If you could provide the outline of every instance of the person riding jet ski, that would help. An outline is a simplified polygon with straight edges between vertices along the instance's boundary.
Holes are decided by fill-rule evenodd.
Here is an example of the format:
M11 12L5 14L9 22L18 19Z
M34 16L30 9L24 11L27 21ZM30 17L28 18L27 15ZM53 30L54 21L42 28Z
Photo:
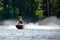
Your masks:
M23 23L22 18L21 16L18 23L19 24L15 26L19 29L23 29L23 25L24 27Z
M21 16L18 23L18 25L23 25L23 22Z

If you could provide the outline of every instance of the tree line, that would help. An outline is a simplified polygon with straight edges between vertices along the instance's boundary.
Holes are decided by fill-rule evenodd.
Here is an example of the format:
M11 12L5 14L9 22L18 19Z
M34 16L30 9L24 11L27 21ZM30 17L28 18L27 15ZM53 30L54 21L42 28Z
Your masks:
M49 16L57 16L59 19L60 15L60 7L59 9L60 5L60 0L0 0L0 20L4 19L2 20L7 19L18 19L19 16L21 16L25 19L29 19L34 20L32 19L37 20L43 19Z

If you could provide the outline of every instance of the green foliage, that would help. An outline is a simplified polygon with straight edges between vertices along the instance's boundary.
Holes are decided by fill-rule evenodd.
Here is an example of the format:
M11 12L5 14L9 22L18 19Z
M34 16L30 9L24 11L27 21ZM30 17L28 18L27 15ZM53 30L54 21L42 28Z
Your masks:
M55 16L56 16L60 17L60 7L59 9L60 4L59 0L50 0L50 3L52 7L50 8L51 12L50 10L51 14L53 14Z
M43 19L44 18L43 11L44 10L36 10L36 15L38 19Z
M43 0L35 0L35 2L39 3L43 2Z
M60 1L59 3L60 0L2 0L4 1L0 0L0 19L10 19L10 18L14 19L18 19L19 16L22 16L24 18L28 18L33 20L34 19L35 20L36 19L40 20L38 19L43 19L47 16L50 15L53 16L58 16L59 18L60 14L60 7L59 9L60 5ZM49 7L49 14L48 13L48 5ZM49 2L49 6L48 4Z
M35 3L37 7L36 10L35 14L36 14L37 19L43 19L44 17L43 12L45 11L40 7L42 6L42 2L44 1L40 0L35 0Z
M0 19L3 19L3 8L4 7L0 6Z
M16 18L18 18L19 10L17 7L15 11L16 15L15 14Z

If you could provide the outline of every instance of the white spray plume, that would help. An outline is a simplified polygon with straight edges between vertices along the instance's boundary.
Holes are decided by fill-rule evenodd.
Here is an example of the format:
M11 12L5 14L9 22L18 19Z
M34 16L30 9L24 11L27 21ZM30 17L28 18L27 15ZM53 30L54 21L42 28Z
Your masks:
M25 29L60 29L59 25L60 27L59 22L60 24L60 19L55 18L57 17L51 16L53 17L49 17L41 21L39 21L36 23L30 23L25 25Z
M24 29L60 29L60 19L56 19L58 18L51 16L53 17L49 17L41 21L39 21L35 23L30 23L26 24L25 22ZM14 26L18 23L18 20L5 20L4 23L3 27L4 26L3 28L6 29L18 29ZM2 27L3 26L0 27L1 29Z

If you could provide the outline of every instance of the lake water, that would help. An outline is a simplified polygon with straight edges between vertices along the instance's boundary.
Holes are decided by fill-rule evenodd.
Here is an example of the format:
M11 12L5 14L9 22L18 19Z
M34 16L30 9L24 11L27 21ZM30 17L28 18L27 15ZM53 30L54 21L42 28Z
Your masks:
M15 29L0 29L0 40L60 40L60 29L19 29L21 30Z
M1 26L0 24L0 40L60 40L60 19L58 19L55 17L51 17L47 18L41 21L39 21L35 23L30 23L26 24L25 22L24 29L20 29L18 30L15 26L18 22L18 20L5 20L2 22L0 22Z

